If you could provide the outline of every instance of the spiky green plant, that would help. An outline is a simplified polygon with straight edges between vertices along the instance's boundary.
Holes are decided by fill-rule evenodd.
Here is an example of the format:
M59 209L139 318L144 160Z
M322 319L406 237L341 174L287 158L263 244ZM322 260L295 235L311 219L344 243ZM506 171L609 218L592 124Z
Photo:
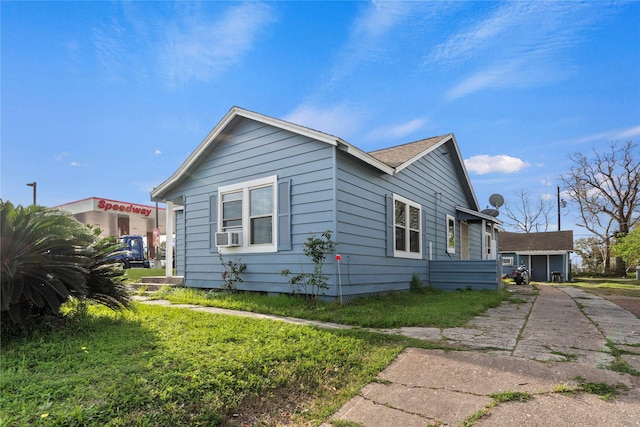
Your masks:
M10 202L0 200L0 233L1 283L0 302L3 324L9 319L15 324L19 324L31 318L40 318L58 313L61 305L72 297L81 300L93 300L113 308L125 307L128 301L118 277L117 265L109 259L109 253L118 247L98 237L99 231L91 229L75 220L71 215L62 211L38 206L16 207Z

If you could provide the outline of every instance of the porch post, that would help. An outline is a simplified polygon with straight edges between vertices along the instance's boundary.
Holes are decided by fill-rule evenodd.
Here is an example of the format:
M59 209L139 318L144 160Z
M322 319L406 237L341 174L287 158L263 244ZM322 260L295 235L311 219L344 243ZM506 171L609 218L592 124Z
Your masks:
M165 258L166 262L165 269L165 277L173 277L173 261L174 239L173 237L174 233L174 220L175 216L173 211L174 205L172 201L167 201L166 204L166 249Z

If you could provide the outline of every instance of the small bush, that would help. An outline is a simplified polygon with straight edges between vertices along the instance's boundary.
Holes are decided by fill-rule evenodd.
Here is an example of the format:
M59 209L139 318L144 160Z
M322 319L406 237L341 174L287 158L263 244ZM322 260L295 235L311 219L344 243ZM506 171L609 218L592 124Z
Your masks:
M305 273L304 270L288 279L293 293L300 294L314 300L318 300L318 296L323 295L325 290L329 288L328 283L328 277L323 274L322 269L327 256L334 253L336 244L331 239L331 230L326 230L319 238L314 234L307 239L303 246L303 250L305 255L310 258L314 265L313 273ZM288 269L284 269L280 271L283 276L288 277L292 272Z

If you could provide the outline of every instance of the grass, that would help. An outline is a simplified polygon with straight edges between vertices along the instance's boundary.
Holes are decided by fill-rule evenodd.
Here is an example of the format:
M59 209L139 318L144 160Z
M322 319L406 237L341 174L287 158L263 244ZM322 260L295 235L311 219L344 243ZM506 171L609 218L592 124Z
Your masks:
M54 426L143 426L172 425L176 426L227 425L232 420L240 425L310 424L315 425L333 413L362 387L369 382L408 345L419 344L411 340L359 330L324 330L272 321L211 314L156 306L136 305L135 310L117 314L96 306L59 326L32 330L28 335L3 344L0 377L0 417L3 426L41 425Z
M135 283L140 282L141 277L154 276L165 276L165 268L131 268L125 270L125 283Z
M626 385L622 384L613 385L602 382L587 382L581 377L577 377L576 380L579 384L580 389L590 394L600 395L603 400L608 401L620 395L620 393L628 392L628 388Z
M400 292L382 296L363 297L343 305L331 302L310 303L302 298L287 295L269 296L256 293L232 293L198 290L190 288L165 288L152 297L166 299L174 303L185 303L293 317L373 328L393 328L407 326L441 327L441 328L462 326L471 318L489 308L499 306L510 294L506 291L456 291L450 292L428 289L412 292Z
M266 320L212 314L136 303L133 310L117 314L100 307L68 312L66 321L35 329L21 337L10 340L3 335L0 377L0 418L2 426L40 425L63 426L92 426L165 425L186 426L306 424L317 425L331 415L368 383L406 347L443 348L439 344L361 330L327 330ZM425 325L445 327L463 324L467 319L508 298L508 292L442 292L430 290L394 294L383 297L362 298L344 306L333 303L311 304L303 299L289 296L271 297L248 293L232 294L206 292L180 288L162 291L162 296L178 301L309 318L370 327Z
M491 403L465 419L461 424L464 427L470 427L489 414L491 409L499 405L500 403L513 401L524 402L529 401L533 397L530 393L515 391L504 391L506 392L494 393L487 395L493 399Z
M627 296L640 297L640 281L633 279L598 278L577 277L575 282L565 284L572 286L579 287L585 291L602 293L606 294Z

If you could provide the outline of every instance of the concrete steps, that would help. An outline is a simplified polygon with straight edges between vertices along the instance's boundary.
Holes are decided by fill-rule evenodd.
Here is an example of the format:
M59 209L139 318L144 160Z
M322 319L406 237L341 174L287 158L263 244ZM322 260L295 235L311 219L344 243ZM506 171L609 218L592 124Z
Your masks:
M156 291L160 289L165 286L182 286L184 278L181 276L174 276L170 277L160 276L149 276L147 277L142 277L139 282L135 283L131 283L127 285L132 291L136 291L141 288L145 289L147 291Z

